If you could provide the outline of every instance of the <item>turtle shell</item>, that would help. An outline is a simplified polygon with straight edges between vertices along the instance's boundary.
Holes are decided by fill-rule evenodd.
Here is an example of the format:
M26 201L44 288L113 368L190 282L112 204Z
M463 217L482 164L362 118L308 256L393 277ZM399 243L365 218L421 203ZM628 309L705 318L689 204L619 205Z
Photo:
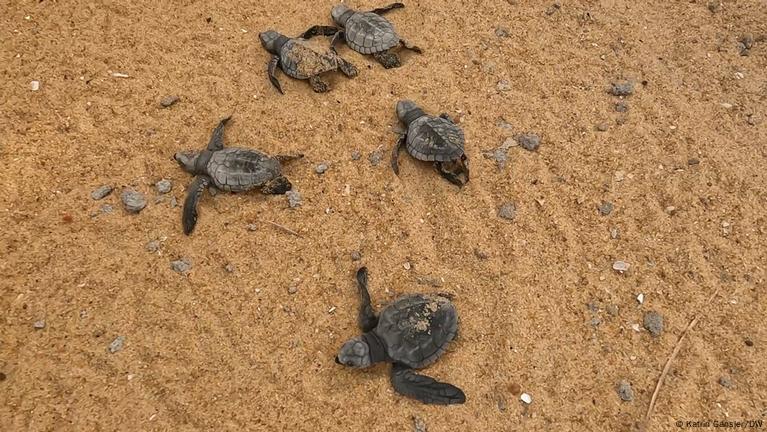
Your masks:
M464 153L464 134L461 128L446 119L426 115L414 120L408 127L406 146L407 150L414 158L425 161L453 161L459 159Z
M414 368L422 368L434 362L446 349L449 342L455 338L458 328L458 316L454 305L447 299L441 296L425 294L412 294L400 298L385 308L380 314L378 324L374 331L387 348L387 353L395 362L399 362Z
M400 40L392 24L382 16L371 12L357 12L350 17L345 25L345 36L347 44L354 50L363 54L370 54L382 52L398 45Z
M257 150L236 148L225 148L218 151L213 152L207 166L207 173L211 178L216 188L226 191L235 192L245 191L260 186L281 174L281 167L277 160Z
M336 70L338 67L337 57L330 52L321 52L312 47L308 42L302 39L290 39L282 48L280 54L280 60L281 68L286 75L298 79L307 79L313 76L327 72Z

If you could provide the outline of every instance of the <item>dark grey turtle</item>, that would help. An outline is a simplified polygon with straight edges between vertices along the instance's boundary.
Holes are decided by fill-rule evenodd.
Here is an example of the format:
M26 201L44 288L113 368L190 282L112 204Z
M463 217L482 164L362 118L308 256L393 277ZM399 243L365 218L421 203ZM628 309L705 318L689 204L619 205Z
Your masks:
M456 337L458 330L458 316L455 308L449 299L439 295L421 294L413 294L402 297L382 310L378 317L374 313L368 290L368 271L364 266L357 271L357 279L360 302L358 322L363 334L349 340L343 344L336 359L336 363L357 368L366 368L377 362L392 362L391 381L396 391L404 395L428 404L457 404L464 403L466 398L462 390L450 384L439 382L427 376L416 374L412 369L421 369L436 361L446 350L449 343Z
M468 159L464 152L464 133L446 113L437 117L428 115L411 100L399 100L396 106L397 117L406 126L406 131L399 139L392 152L391 164L395 174L399 174L398 160L399 152L404 143L409 154L418 160L427 161L433 161L436 169L445 179L460 187L464 186L469 180Z
M319 93L329 91L329 86L321 77L323 73L339 70L348 77L355 77L358 73L356 67L342 58L332 51L321 52L306 41L315 35L332 35L338 31L336 27L322 26L314 26L296 38L290 38L273 30L269 30L259 34L259 38L263 46L272 56L268 64L268 76L270 81L280 93L284 93L276 76L277 66L288 76L301 80L308 80L313 90Z
M401 46L418 53L423 53L420 48L410 44L399 36L391 23L381 15L392 10L405 7L403 3L392 3L390 5L367 12L357 11L350 8L343 4L335 5L331 11L332 18L337 25L344 29L336 33L331 43L333 50L339 39L344 39L349 47L362 54L371 55L387 69L401 66L399 56L391 50L395 48Z
M284 194L293 187L288 179L282 175L280 162L299 158L303 155L290 156L280 155L272 157L254 149L234 148L223 148L224 127L231 117L223 118L213 132L206 149L200 152L178 152L173 157L185 171L195 175L194 180L188 189L183 208L182 219L184 233L188 235L193 231L197 220L197 205L203 191L208 185L224 191L239 192L260 187L264 194Z

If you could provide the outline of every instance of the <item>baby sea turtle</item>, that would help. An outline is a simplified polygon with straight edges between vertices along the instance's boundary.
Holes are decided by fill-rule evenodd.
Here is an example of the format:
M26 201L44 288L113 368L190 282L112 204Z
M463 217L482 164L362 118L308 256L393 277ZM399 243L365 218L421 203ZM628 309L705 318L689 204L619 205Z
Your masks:
M398 157L401 146L406 145L407 150L414 158L424 161L434 161L435 168L443 177L452 183L461 187L469 181L468 159L464 152L464 133L446 113L437 117L428 115L411 100L399 100L396 106L397 115L400 121L405 124L406 131L399 139L392 152L391 164L395 174L399 174Z
M280 93L284 93L276 76L276 70L278 66L287 76L302 80L308 80L313 90L319 93L329 91L329 86L321 77L323 73L339 70L348 77L356 77L358 72L355 66L343 59L334 52L330 51L321 52L311 45L307 40L316 35L331 35L339 31L335 27L323 26L314 26L296 38L290 38L273 30L269 30L259 34L259 38L263 46L272 56L268 64L268 76L270 81Z
M336 359L336 363L357 368L366 368L377 362L392 362L391 381L396 391L404 395L428 404L457 404L464 403L466 398L462 390L450 384L439 382L429 377L417 374L412 370L424 368L432 363L445 352L448 345L457 335L458 327L458 316L454 305L446 298L439 295L413 294L402 297L381 311L380 315L376 316L373 310L368 290L368 271L364 266L357 271L357 279L360 302L358 322L363 334L349 340L343 344Z
M357 11L350 8L343 4L335 5L331 11L332 18L336 24L346 30L338 31L331 42L331 47L335 47L338 40L344 39L349 47L362 54L370 54L387 69L400 66L400 60L397 54L391 51L396 47L401 46L418 53L423 53L419 47L409 44L398 35L391 23L381 15L392 10L405 7L403 3L392 3L390 5L367 12Z
M208 185L224 191L239 192L259 187L264 194L284 194L292 188L288 179L282 175L280 162L299 158L303 155L290 156L280 155L271 157L257 150L231 147L223 148L224 127L231 117L223 118L213 132L206 149L200 152L178 152L173 157L186 172L196 175L188 190L182 213L183 232L188 235L193 231L197 220L197 205L203 191Z

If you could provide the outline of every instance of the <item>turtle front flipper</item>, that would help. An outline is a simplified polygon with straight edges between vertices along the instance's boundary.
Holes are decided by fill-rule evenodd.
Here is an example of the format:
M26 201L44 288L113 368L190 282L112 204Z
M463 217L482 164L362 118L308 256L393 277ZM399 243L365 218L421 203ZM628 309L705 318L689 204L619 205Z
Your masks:
M267 73L268 71L268 77L271 83L281 94L285 94L281 87L280 83L276 75L278 66L280 65L280 57L276 55L273 55L268 64Z
M295 154L291 155L277 155L273 156L274 158L275 159L281 163L284 163L303 158L305 156L302 154Z
M399 175L399 167L398 163L399 153L405 142L407 138L407 134L403 134L399 138L392 151L391 160L391 165L395 175Z
M397 392L404 395L418 400L427 404L437 404L441 405L456 404L461 404L465 402L466 398L462 390L457 387L447 383L439 382L427 376L417 374L410 368L396 362L393 366L391 374L391 381L393 386Z
M330 48L333 53L337 53L337 51L336 47L339 41L341 40L345 40L345 33L344 31L339 29L339 31L335 33L335 34L331 40L330 44Z
M224 130L226 124L231 118L231 114L221 120L217 126L214 130L207 146L207 150L214 151L221 150L224 146L223 142Z
M398 55L388 50L384 51L378 52L372 54L375 59L386 69L396 68L401 66L401 62Z
M202 175L195 177L195 178L190 186L189 186L183 208L182 219L183 230L186 235L190 235L194 229L196 224L198 215L197 210L197 206L202 193L211 181L209 177Z
M328 36L335 35L340 29L333 26L328 26L316 25L311 27L306 31L298 37L307 40L319 35Z
M378 324L378 318L375 314L372 306L368 288L368 271L366 267L361 267L357 272L356 276L360 298L359 314L358 319L358 324L361 330L365 333L369 332L375 328Z
M267 194L281 195L284 194L292 189L292 185L288 179L283 176L279 176L265 183L261 189L262 193Z
M370 12L380 15L382 15L395 9L402 8L406 7L403 3L397 2L398 3L393 3L389 5L371 10Z

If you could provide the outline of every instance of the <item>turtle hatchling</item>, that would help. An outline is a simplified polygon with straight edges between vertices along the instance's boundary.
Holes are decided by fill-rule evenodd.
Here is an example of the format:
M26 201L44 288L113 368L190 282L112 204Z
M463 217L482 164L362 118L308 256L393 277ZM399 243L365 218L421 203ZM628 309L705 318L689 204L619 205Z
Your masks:
M398 158L400 149L404 145L410 155L419 160L426 161L433 161L436 170L446 179L452 183L461 187L468 183L469 179L468 159L464 152L464 133L446 113L436 116L428 115L411 100L399 100L396 105L397 118L406 126L406 131L400 138L392 150L391 164L395 174L399 174Z
M336 363L356 368L366 368L377 362L392 362L391 383L397 392L428 404L462 404L466 398L462 390L450 384L439 382L427 376L416 374L413 369L422 369L434 362L445 352L448 345L456 336L458 331L458 316L455 308L449 299L439 295L413 294L402 297L382 310L377 317L374 313L368 290L368 273L366 267L361 267L356 275L360 300L358 322L363 334L344 342L336 358Z
M301 158L301 155L292 156L278 155L273 157L256 150L232 147L224 148L223 144L224 128L230 117L223 118L213 132L206 149L200 152L178 152L173 157L184 170L195 175L194 180L188 189L182 213L183 232L188 235L194 230L197 220L197 205L203 191L209 186L225 191L240 192L260 187L264 194L284 194L292 188L290 181L282 175L280 162Z
M329 90L329 84L320 77L323 73L339 70L348 77L355 77L358 73L356 67L342 58L332 51L319 51L306 40L317 35L331 35L337 32L338 28L327 26L314 26L296 38L290 38L273 30L269 30L259 34L259 38L263 46L272 56L269 62L267 71L270 82L275 86L280 93L284 93L275 73L278 67L288 76L301 80L307 80L315 92L321 93Z
M387 6L366 12L354 10L343 4L335 5L331 11L332 20L344 30L337 32L331 42L331 48L335 46L340 39L344 39L349 47L362 54L370 54L387 69L401 66L399 56L393 52L394 48L401 46L418 53L423 53L420 48L410 44L401 38L395 30L393 25L381 15L392 10L405 7L403 3L393 3Z

